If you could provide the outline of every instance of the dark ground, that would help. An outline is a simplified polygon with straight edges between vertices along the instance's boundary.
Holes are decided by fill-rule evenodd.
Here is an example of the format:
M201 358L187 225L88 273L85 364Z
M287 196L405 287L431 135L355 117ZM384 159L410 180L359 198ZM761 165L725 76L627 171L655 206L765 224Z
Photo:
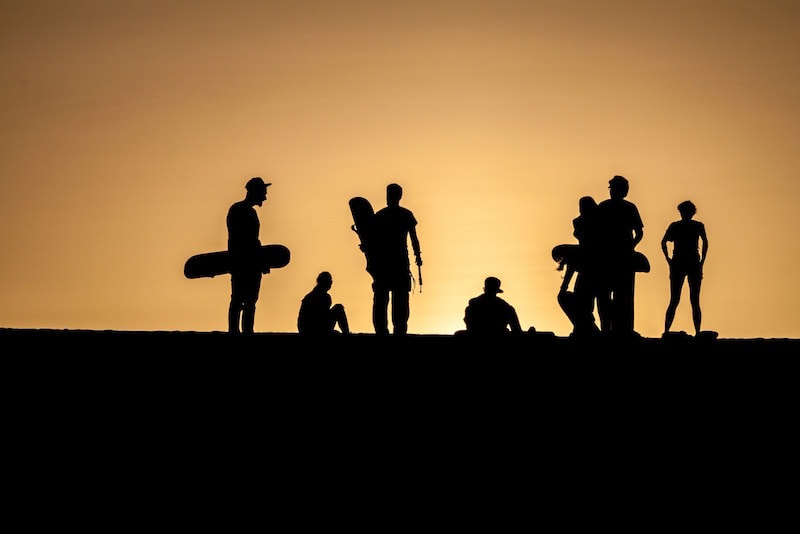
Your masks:
M761 527L779 511L796 509L782 481L793 484L798 474L796 427L799 413L800 339L639 340L600 340L584 343L543 333L491 342L454 336L409 335L403 339L362 334L319 341L276 332L235 339L224 333L80 331L0 329L5 406L3 424L8 487L15 489L8 505L32 520L47 512L61 523L99 524L98 511L144 523L156 515L229 527L233 518L222 507L259 510L269 502L269 519L282 515L302 524L313 516L332 524L388 524L387 519L436 511L443 527L454 517L495 530L510 513L538 522L543 514L571 524L582 516L593 525L648 524L719 524L719 517L736 518L736 523ZM696 522L700 510L708 522Z
M360 334L319 339L302 338L297 333L263 333L237 338L222 332L148 332L0 329L6 381L33 402L86 403L85 408L114 412L118 407L148 411L157 418L170 409L220 411L234 418L255 410L280 408L276 414L334 409L346 414L366 413L379 418L395 410L424 410L416 415L423 418L439 409L453 412L493 413L495 418L524 418L533 413L548 418L565 410L609 410L613 413L643 410L642 415L655 406L689 409L713 403L721 409L739 405L747 412L769 403L768 414L797 407L800 372L800 339L721 339L702 341L690 337L668 341L659 338L574 340L544 332L491 341L451 335L410 335L399 338Z
M309 394L340 394L353 388L384 390L429 389L430 394L481 392L503 393L577 387L590 390L615 384L624 387L685 387L692 384L711 389L725 386L719 380L743 381L751 388L766 388L769 383L794 379L800 369L800 339L696 339L689 337L666 340L658 338L576 340L542 332L495 340L476 339L452 335L409 335L401 338L359 334L320 339L304 338L295 333L263 333L235 338L223 332L123 331L0 329L0 339L6 365L17 366L28 378L59 387L64 383L83 384L87 387L164 388L160 393L207 388L218 391L294 391L307 388Z

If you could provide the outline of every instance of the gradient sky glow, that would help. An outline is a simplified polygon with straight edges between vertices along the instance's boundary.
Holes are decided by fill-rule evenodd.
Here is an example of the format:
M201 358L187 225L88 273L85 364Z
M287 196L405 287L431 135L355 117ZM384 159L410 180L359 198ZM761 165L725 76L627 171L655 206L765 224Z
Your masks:
M274 184L260 213L262 243L281 243L292 249L292 262L264 278L256 319L256 332L294 332L300 300L323 269L334 274L333 299L345 305L353 332L372 332L370 279L351 224L347 199L365 195L377 209L385 204L385 184L395 181L404 186L403 205L416 213L423 258L423 285L411 297L410 333L449 334L460 328L467 299L480 293L485 276L497 275L523 326L567 336L572 328L555 301L561 276L549 254L554 245L574 242L571 223L583 194L606 199L608 180L617 173L627 177L645 225L641 249L651 260L652 272L637 276L635 329L649 338L661 335L669 293L667 269L658 244L669 223L679 218L677 203L690 198L707 228L710 245L702 294L703 326L729 338L800 338L800 216L800 3L795 0L561 1L214 1L0 1L0 101L3 115L0 173L0 328L225 331L230 277L185 280L182 266L190 255L226 248L225 215L230 204L244 197L246 179L259 175ZM693 332L686 289L672 329Z

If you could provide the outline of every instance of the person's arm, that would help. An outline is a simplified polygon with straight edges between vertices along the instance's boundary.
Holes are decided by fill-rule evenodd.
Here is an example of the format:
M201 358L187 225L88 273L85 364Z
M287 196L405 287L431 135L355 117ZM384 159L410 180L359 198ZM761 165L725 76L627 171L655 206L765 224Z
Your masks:
M705 229L704 225L701 225L700 238L702 242L701 250L700 265L702 266L704 263L707 255L708 247L708 240Z
M509 304L508 310L509 308L509 326L512 333L522 333L522 330L518 315L514 307Z
M416 265L421 266L422 264L421 253L420 246L415 226L411 226L409 231L409 235L411 242L413 251L415 255L415 259Z
M474 321L474 310L472 306L468 304L465 308L464 317L463 321L464 321L466 329L471 332L473 331L475 326Z
M671 259L669 255L667 244L670 240L670 229L671 225L670 225L663 236L660 244L662 252L668 264L671 263Z
M634 214L633 225L633 237L632 248L634 248L640 243L642 239L644 234L643 229L643 224L642 219L637 207L631 204L633 207Z
M641 241L643 237L643 227L635 227L633 231L633 248L635 248Z

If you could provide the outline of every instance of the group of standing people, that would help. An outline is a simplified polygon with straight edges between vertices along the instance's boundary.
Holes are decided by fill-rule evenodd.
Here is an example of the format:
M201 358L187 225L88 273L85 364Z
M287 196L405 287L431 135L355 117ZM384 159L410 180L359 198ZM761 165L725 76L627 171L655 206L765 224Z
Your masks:
M634 328L634 298L636 273L650 271L648 259L635 249L644 236L644 225L637 206L626 198L629 192L629 182L625 177L616 175L609 182L609 197L598 204L591 195L579 199L579 214L573 221L573 236L579 241L575 253L559 255L556 251L569 249L555 247L554 260L559 261L559 269L567 268L559 290L558 301L572 322L574 335L594 334L598 332L623 335L636 335ZM682 218L670 224L661 241L661 248L670 270L670 300L666 313L664 334L669 333L680 298L683 285L688 281L695 335L701 332L701 312L699 300L703 266L708 250L708 241L704 224L692 219L697 209L691 201L684 201L677 206ZM574 275L573 292L569 292L569 286ZM594 314L596 309L600 325L596 324ZM668 249L672 242L672 256Z
M579 215L573 219L573 235L579 243L569 254L556 247L552 258L559 262L559 269L566 269L557 300L572 322L574 335L601 333L634 335L634 294L636 273L650 271L646 257L635 250L644 235L644 225L637 206L628 200L629 181L618 174L609 181L609 197L598 204L590 195L579 199ZM372 320L376 335L389 335L389 308L393 335L406 335L410 313L409 303L412 281L409 242L418 267L423 264L417 230L417 219L412 211L400 205L403 189L398 183L386 186L386 206L374 213L369 264L373 291ZM260 223L255 208L266 200L269 184L257 176L246 182L246 198L231 205L227 214L228 248L232 262L228 330L230 334L253 333L255 310L263 274L270 271L260 268L257 257L261 244L259 237ZM684 283L688 281L695 333L700 333L702 317L699 300L703 266L709 248L704 224L694 220L696 206L688 200L677 205L682 219L670 224L661 241L661 248L670 268L670 299L665 318L665 335L671 328ZM483 294L469 300L464 318L467 333L482 334L521 333L522 329L514 307L500 297L500 280L492 276L485 278ZM329 292L333 283L332 275L325 270L317 276L315 287L302 299L296 322L300 334L316 334L351 333L343 304L333 304ZM599 327L594 318L595 307L599 318ZM573 291L568 290L574 277ZM673 244L671 256L668 243Z
M391 308L392 334L406 335L410 315L409 300L412 284L408 244L410 240L417 267L422 265L421 249L416 230L417 221L412 211L400 205L403 191L399 184L393 183L386 187L386 206L375 213L371 232L374 237L370 255L370 272L373 278L373 301L372 318L376 335L389 335L389 309ZM252 177L245 185L245 198L231 205L227 213L228 250L231 260L231 292L228 315L228 333L233 334L252 334L262 278L270 269L261 267L258 258L261 242L259 237L260 221L254 206L262 206L267 197L267 190L270 185L260 177ZM309 335L350 334L350 328L344 307L341 303L333 304L329 292L334 280L330 272L322 271L317 277L315 287L302 298L297 318L298 333Z

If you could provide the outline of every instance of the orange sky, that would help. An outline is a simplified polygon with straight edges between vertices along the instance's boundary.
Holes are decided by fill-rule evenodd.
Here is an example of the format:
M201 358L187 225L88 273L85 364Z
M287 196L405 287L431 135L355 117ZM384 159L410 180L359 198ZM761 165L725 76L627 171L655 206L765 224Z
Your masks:
M372 332L370 279L351 224L347 200L359 194L382 207L387 183L396 181L406 189L402 204L416 213L424 262L422 291L411 295L410 333L450 333L462 327L463 309L488 275L498 276L523 325L567 336L572 328L555 301L561 277L549 255L554 244L573 242L571 222L581 195L607 198L607 182L615 173L627 176L646 227L640 249L651 259L652 272L637 276L635 329L649 338L661 335L670 290L659 242L682 200L694 200L711 241L702 294L703 326L725 337L800 337L798 216L800 153L800 4L795 1L386 1L263 1L11 2L0 0L0 93L3 121L0 155L0 328L225 331L230 278L186 280L181 269L188 256L226 247L225 215L230 204L244 197L245 180L258 174L274 184L260 213L263 243L282 243L292 250L291 264L266 276L256 317L257 332L293 332L300 301L322 269L334 274L333 299L345 305L354 332ZM672 329L692 332L688 296L685 292Z

